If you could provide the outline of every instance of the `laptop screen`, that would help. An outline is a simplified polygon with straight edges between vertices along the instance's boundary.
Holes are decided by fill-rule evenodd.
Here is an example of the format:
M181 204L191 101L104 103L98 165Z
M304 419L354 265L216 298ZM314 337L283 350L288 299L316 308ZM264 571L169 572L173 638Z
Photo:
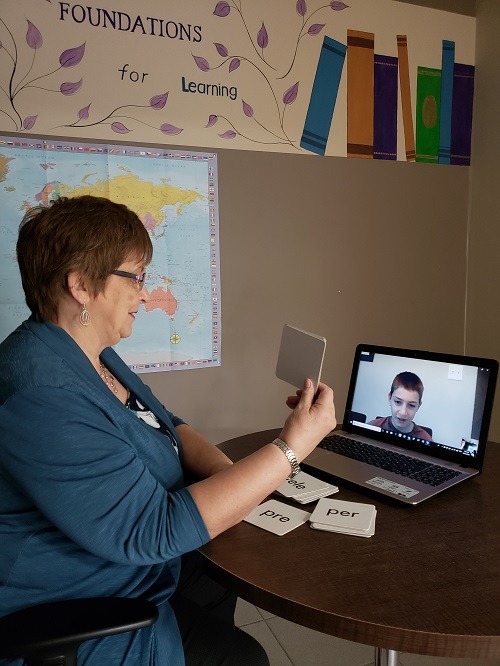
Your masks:
M471 467L480 469L487 437L499 363L493 360L365 345L359 345L356 352L344 423L344 429L388 442L400 447L423 452Z

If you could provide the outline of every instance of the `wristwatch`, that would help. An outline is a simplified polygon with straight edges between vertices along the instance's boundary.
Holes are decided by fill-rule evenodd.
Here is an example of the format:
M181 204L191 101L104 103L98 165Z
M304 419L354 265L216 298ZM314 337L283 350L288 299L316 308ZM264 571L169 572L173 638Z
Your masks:
M284 453L288 460L290 464L291 468L291 474L286 478L290 479L296 476L301 470L300 466L294 453L286 444L282 439L276 438L272 443L276 445Z

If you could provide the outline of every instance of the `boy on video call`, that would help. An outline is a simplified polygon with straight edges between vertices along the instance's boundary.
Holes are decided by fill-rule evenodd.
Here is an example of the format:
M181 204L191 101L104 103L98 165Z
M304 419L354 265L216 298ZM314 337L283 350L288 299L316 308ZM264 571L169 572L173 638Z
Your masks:
M386 417L379 417L369 422L369 425L373 425L398 433L408 434L414 437L427 440L431 440L431 435L421 427L415 424L413 420L422 403L423 388L423 384L420 378L414 373L406 371L400 373L394 378L389 395L389 403L391 410L391 415Z

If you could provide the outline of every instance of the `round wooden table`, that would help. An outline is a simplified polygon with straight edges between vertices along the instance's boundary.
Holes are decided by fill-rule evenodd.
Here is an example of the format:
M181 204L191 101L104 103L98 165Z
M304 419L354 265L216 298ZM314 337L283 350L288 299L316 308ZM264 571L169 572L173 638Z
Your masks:
M334 497L344 500L374 504L377 508L376 531L372 538L363 538L314 530L306 524L280 537L243 521L200 549L210 574L250 603L295 623L348 640L376 646L376 664L396 664L398 651L443 657L500 658L500 481L500 444L490 443L487 448L483 474L456 486L418 506L406 506L337 481L341 491ZM219 447L236 461L271 441L280 431L268 430L236 438L223 443ZM312 510L313 504L299 507Z

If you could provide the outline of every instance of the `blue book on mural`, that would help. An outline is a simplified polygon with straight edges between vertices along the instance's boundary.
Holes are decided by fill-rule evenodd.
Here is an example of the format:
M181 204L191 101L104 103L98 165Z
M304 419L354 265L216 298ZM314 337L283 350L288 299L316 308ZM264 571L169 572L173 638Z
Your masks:
M451 128L453 93L454 66L455 54L455 43L447 40L443 40L442 53L441 95L440 110L440 120L439 139L438 162L444 164L450 164L451 146Z
M329 37L325 37L322 46L318 63L303 131L300 147L324 156L329 133L347 49L345 45Z

